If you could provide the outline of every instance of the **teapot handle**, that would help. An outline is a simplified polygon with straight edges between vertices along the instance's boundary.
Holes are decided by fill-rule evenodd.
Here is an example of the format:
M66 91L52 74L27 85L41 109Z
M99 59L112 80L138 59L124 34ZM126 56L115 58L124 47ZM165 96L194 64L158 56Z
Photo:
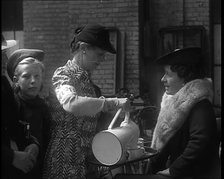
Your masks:
M108 129L112 129L113 126L116 121L122 110L122 108L118 109L118 111L116 113L109 126ZM130 114L131 113L127 112L125 113L125 117L124 121L128 123L129 122Z

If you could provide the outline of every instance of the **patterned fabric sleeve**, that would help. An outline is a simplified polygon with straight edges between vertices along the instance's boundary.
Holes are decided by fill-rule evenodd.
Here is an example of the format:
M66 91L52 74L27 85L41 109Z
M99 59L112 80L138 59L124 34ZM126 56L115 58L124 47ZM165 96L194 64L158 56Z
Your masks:
M86 81L88 81L87 75L82 71L78 68L66 67L59 68L56 70L54 75L52 79L57 99L63 107L65 111L70 112L77 116L94 116L99 112L103 110L105 99L90 97L86 96L83 92L83 89L79 91L78 92L78 88L82 88L80 86L84 85L85 86Z
M85 116L83 115L90 116L94 116L99 112L103 110L105 99L98 98L94 98L85 96L84 97L76 95L76 94L74 91L74 87L67 85L60 85L55 89L56 95L61 105L63 105L64 110L68 112L70 112L76 115L77 116Z

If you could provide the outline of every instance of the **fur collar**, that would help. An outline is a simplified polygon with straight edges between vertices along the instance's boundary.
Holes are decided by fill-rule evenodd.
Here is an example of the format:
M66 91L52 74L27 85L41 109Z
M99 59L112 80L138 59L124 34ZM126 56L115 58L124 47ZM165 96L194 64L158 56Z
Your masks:
M167 95L165 92L162 98L161 107L156 126L153 135L152 143L151 147L157 150L161 150L163 147L168 141L182 125L184 123L188 116L189 112L195 104L204 99L209 99L212 103L213 95L212 87L212 83L211 79L206 78L204 79L198 79L191 81L187 83L174 95Z

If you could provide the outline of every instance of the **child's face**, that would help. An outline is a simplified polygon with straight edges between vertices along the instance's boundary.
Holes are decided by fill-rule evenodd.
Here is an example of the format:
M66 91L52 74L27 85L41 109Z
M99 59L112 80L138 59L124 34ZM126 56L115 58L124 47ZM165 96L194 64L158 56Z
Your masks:
M19 74L16 82L19 86L21 95L29 99L31 99L37 96L40 91L42 85L43 77L42 70L39 64L22 64L17 67L18 69Z

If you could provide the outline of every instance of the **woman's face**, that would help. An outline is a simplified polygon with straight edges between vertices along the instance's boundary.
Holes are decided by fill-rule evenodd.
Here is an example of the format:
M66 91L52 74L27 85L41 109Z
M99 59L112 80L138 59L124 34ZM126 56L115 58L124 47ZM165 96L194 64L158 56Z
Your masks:
M86 48L86 50L81 53L83 53L82 62L83 68L85 68L85 70L92 71L97 67L100 63L101 62L105 59L105 55L106 51L101 49L97 47L93 47L95 48Z
M26 98L31 99L36 97L40 91L42 85L43 77L42 70L39 64L21 64L17 66L18 70L18 75L17 79L15 79L20 88L20 94Z
M168 65L164 66L164 75L161 80L161 81L164 85L166 94L170 95L174 95L175 94L183 87L184 83L184 79L179 77L176 72L171 71L170 66L171 65Z

